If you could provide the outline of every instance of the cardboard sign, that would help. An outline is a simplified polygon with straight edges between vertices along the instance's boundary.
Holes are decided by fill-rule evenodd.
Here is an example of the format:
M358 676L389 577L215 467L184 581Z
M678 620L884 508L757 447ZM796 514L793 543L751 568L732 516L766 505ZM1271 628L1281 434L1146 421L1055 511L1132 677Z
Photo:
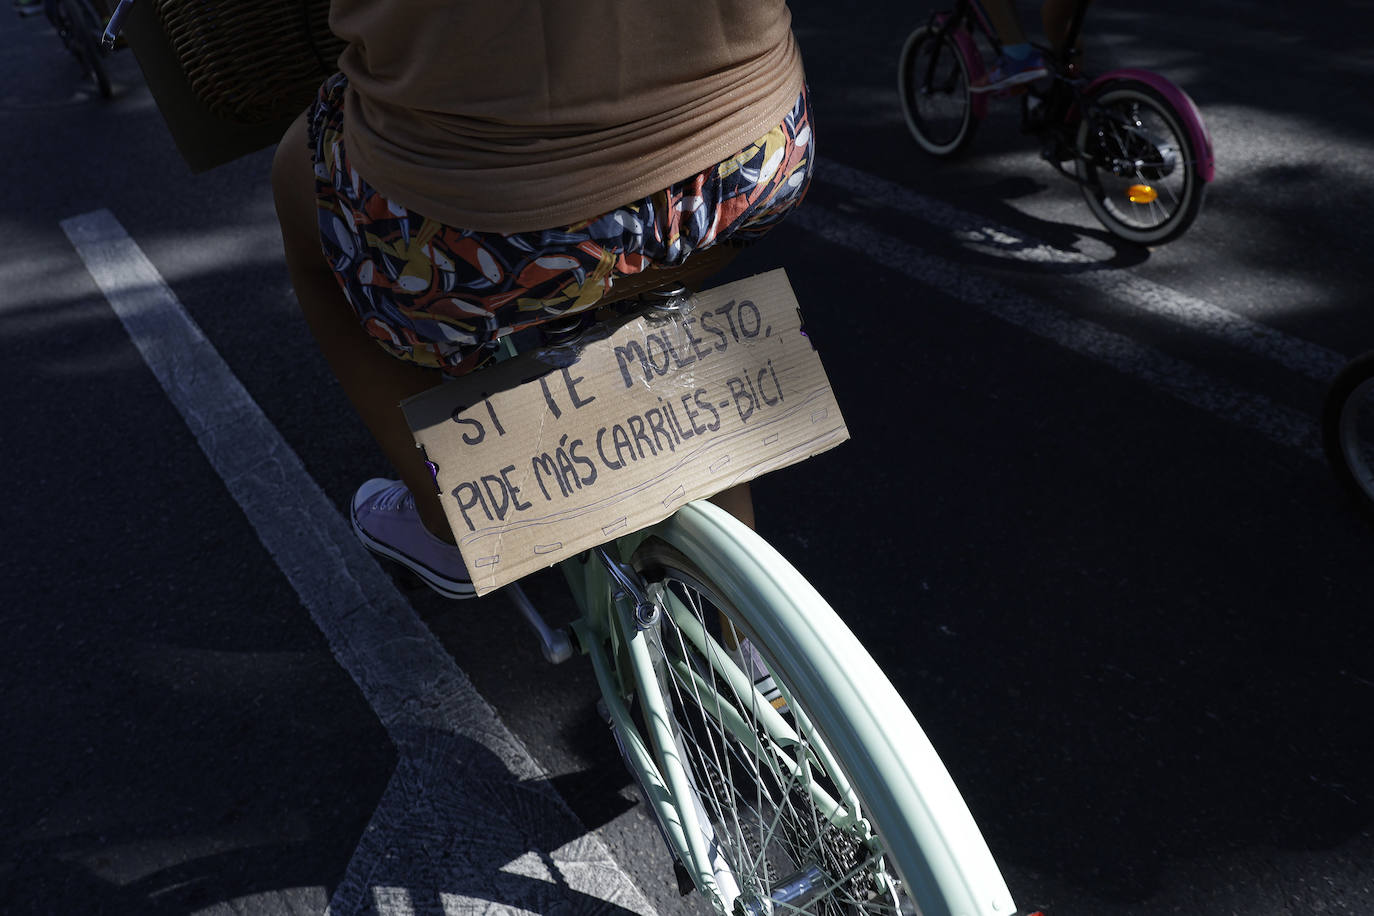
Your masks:
M479 595L625 533L659 522L683 505L832 448L849 437L818 355L802 328L799 309L783 271L778 270L697 294L685 313L665 318L641 316L608 326L601 340L531 351L425 393L401 405L417 442L434 466L441 500Z

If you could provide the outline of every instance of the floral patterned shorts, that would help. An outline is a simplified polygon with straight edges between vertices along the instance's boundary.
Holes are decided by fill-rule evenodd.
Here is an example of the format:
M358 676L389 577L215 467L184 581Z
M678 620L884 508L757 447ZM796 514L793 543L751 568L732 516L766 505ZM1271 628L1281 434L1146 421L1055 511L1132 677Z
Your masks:
M652 267L673 266L718 241L747 242L762 237L800 203L809 184L813 166L809 103L804 90L785 120L731 158L651 196L570 226L510 235L453 228L409 211L381 195L350 167L342 133L345 78L339 73L325 82L309 116L309 134L314 159L320 235L324 254L368 334L393 356L459 376L481 365L498 337L595 304L618 278Z

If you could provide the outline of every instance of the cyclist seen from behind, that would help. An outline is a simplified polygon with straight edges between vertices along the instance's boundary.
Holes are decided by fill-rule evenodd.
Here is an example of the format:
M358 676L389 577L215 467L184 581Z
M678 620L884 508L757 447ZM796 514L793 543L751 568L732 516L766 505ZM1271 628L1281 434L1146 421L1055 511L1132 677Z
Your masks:
M283 137L273 164L273 187L291 280L307 323L338 381L400 478L367 480L352 499L353 528L370 550L405 564L446 597L469 597L473 588L425 465L399 407L401 401L487 362L501 336L594 305L622 279L652 267L678 266L712 246L753 242L778 224L804 197L813 167L811 117L801 60L785 0L578 0L508 0L462 3L445 0L333 0L329 26L346 44L336 73ZM747 488L736 488L716 500L747 522L753 519Z

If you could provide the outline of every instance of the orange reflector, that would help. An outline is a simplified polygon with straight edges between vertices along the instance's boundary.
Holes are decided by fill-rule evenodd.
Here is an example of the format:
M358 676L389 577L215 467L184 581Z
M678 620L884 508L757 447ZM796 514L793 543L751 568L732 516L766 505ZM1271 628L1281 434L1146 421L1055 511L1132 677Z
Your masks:
M1147 204L1155 201L1158 197L1158 193L1152 186L1143 184L1135 184L1128 188L1126 194L1130 202L1138 204Z

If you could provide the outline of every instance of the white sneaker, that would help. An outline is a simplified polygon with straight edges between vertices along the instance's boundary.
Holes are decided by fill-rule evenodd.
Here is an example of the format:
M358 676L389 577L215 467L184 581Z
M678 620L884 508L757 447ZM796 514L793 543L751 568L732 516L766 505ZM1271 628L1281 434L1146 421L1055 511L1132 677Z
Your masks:
M352 528L368 550L400 563L408 568L439 594L454 599L474 597L475 590L458 548L435 537L424 526L417 512L413 495L401 481L374 478L364 483L355 494L352 505Z

